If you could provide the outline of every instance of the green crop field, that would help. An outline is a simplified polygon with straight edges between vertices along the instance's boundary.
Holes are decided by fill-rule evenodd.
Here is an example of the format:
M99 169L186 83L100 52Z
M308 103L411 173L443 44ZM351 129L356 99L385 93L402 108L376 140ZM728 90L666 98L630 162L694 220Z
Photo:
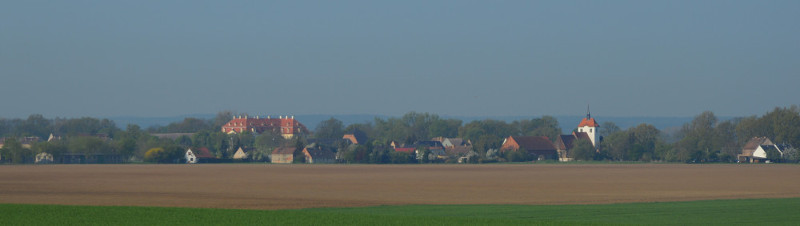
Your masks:
M461 225L465 224L494 225L523 224L568 225L584 224L597 225L618 224L675 225L720 225L745 224L796 225L800 220L800 198L780 199L717 200L707 201L586 205L430 205L388 206L349 208L327 208L292 210L253 210L141 207L73 206L17 204L0 204L0 224L5 225L248 225L267 224L290 225Z

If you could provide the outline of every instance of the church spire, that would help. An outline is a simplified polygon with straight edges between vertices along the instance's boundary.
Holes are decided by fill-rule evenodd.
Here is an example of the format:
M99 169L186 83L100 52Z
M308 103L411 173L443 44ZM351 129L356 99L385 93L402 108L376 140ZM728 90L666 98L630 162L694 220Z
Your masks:
M588 103L587 106L587 113L586 118L588 118L586 119L591 118L590 111L590 107Z

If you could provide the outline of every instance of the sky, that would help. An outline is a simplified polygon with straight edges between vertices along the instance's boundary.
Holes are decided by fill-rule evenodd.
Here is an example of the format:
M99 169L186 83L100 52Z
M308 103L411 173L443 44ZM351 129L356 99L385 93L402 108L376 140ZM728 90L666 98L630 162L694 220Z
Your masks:
M708 110L723 116L760 115L774 108L799 104L800 71L800 1L433 1L429 0L375 1L52 1L0 1L0 118L26 117L31 114L42 114L48 117L101 117L124 116L154 117L214 113L226 110L263 115L314 114L361 114L400 115L412 111L458 116L558 115L583 115L590 104L593 115L682 117L693 116Z

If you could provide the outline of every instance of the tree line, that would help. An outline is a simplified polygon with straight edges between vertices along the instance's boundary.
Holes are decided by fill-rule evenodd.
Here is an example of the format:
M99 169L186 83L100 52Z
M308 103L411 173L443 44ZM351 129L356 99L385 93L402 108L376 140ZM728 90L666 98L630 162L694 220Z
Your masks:
M400 117L378 118L368 122L345 125L334 117L319 123L312 134L285 140L279 133L268 132L257 134L246 132L238 134L225 134L219 129L236 114L229 111L218 113L216 117L209 119L187 118L180 122L143 129L136 125L127 125L125 129L118 128L111 120L86 117L69 119L65 118L46 119L41 115L34 114L25 119L0 119L0 137L5 138L4 146L0 151L1 161L13 163L31 163L36 154L45 152L57 157L64 154L110 154L123 156L128 161L180 162L187 147L206 147L219 158L230 158L239 147L250 150L250 160L255 161L269 161L269 155L276 147L304 147L313 141L326 140L338 140L326 144L346 163L426 163L448 161L434 158L417 158L407 153L394 151L390 144L412 144L437 137L462 138L471 142L472 154L478 162L509 161L528 161L532 158L518 152L503 153L497 151L507 136L544 136L553 141L564 132L571 133L574 129L563 131L555 117L547 116L509 122L489 119L472 121L467 123L457 119L444 118L430 113L409 112ZM647 123L622 130L612 122L603 122L598 131L602 139L597 147L592 147L591 143L582 141L576 143L570 157L580 160L609 161L721 162L734 162L742 147L751 137L766 136L775 142L800 147L800 109L796 106L786 107L777 107L761 116L750 116L721 121L710 111L701 113L674 134L668 134ZM366 136L366 142L354 146L340 140L346 133L360 133ZM155 137L152 133L190 133L173 139ZM36 137L40 140L25 147L18 140L27 137ZM782 160L796 162L799 155L790 153ZM427 157L428 148L418 147L420 153ZM51 133L59 138L46 143Z

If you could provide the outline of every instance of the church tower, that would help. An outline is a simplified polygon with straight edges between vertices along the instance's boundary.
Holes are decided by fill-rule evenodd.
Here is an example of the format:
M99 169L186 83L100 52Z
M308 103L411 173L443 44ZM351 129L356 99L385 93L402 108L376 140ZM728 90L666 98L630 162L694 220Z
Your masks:
M586 117L582 119L582 120L578 126L577 131L579 132L583 132L587 134L591 140L592 144L596 147L597 146L598 138L598 133L597 129L600 127L596 120L591 117L589 107L587 104L587 113Z

